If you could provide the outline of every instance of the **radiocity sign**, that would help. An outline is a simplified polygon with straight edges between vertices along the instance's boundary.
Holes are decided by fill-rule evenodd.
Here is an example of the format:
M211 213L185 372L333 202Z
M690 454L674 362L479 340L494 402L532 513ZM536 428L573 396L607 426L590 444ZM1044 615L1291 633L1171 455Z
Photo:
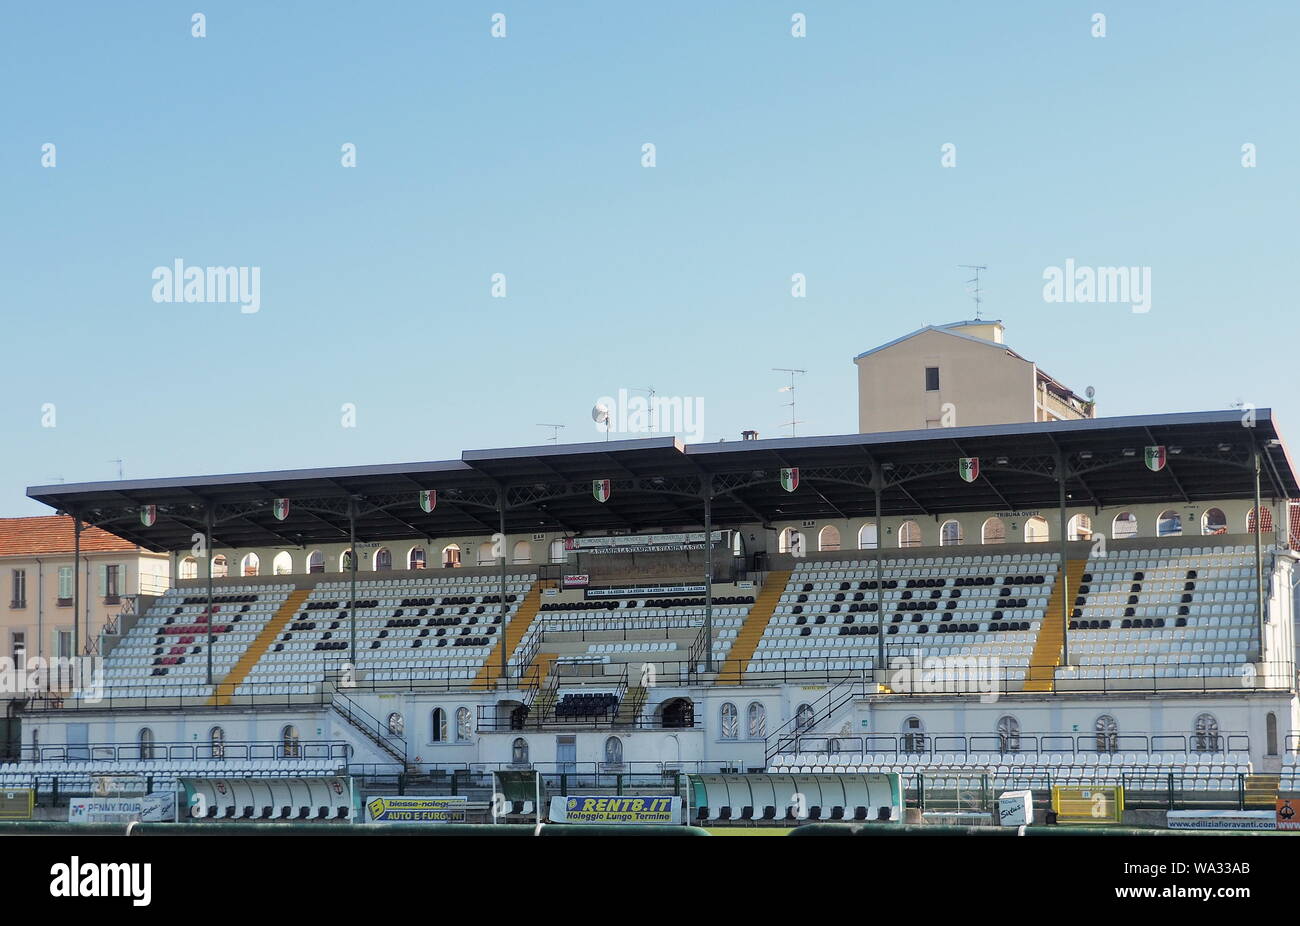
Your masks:
M446 796L442 797L376 797L369 800L366 805L369 821L384 823L438 822L466 822L466 796Z
M676 796L666 797L554 796L551 800L549 818L552 823L589 824L613 824L668 825L681 823L681 798Z

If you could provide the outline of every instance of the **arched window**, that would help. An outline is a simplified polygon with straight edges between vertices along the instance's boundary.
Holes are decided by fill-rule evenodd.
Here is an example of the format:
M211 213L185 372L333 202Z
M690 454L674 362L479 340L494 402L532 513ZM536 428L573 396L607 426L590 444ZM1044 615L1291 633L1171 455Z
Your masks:
M409 551L407 561L407 568L410 570L422 570L426 568L426 554L425 549L421 546L416 546Z
M352 550L346 550L340 555L339 564L340 572L350 572L352 569Z
M445 742L447 739L447 721L446 712L441 708L436 708L432 711L431 720L431 736L432 742L436 743Z
M286 758L298 758L301 754L299 734L295 726L291 725L286 725L282 730L281 736L282 746L282 755Z
M139 756L140 760L151 760L155 758L155 739L152 729L145 727L140 729L138 736Z
M604 762L606 766L611 766L618 767L623 765L624 746L621 740L618 736L611 736L606 739L604 749Z
M196 579L198 576L198 569L197 560L193 557L186 557L179 563L178 570L178 579Z
M471 716L471 712L468 707L462 706L457 709L456 714L456 741L462 743L469 742L473 731Z
M738 712L734 703L724 702L720 709L720 739L734 740L739 738L739 731Z
M1114 717L1108 714L1099 716L1096 720L1094 726L1096 741L1096 751L1100 752L1113 753L1118 751L1118 726Z
M225 756L225 734L223 728L219 726L213 726L209 733L210 753L210 757L214 759L223 759Z
M562 564L567 562L568 552L564 539L557 539L551 542L549 549L549 559L551 564Z
M523 738L517 738L512 742L511 755L511 764L515 766L525 766L529 764L529 749L527 741Z
M444 547L442 551L442 562L443 568L458 568L461 564L461 550L459 546L453 543Z
M839 551L841 547L841 537L838 528L832 525L828 525L819 532L818 539L819 552L828 552Z
M1067 536L1070 541L1088 541L1092 539L1093 532L1090 515L1079 513L1070 518L1067 525Z
M743 534L739 529L732 532L731 544L733 557L742 557L745 555Z
M525 565L531 563L531 545L529 541L518 541L514 546L512 556L512 562L516 565Z
M924 724L919 717L911 716L904 721L902 732L902 750L906 753L923 753L927 751L927 742Z
M858 532L858 549L878 549L878 543L877 531L875 523L869 523L862 526Z
M211 561L211 573L214 578L222 578L228 576L228 561L224 555L215 555Z
M1203 713L1196 716L1194 724L1193 751L1200 753L1218 753L1222 748L1218 721L1212 714Z
M900 525L898 536L899 548L907 548L918 547L922 544L921 530L917 522L909 520Z
M392 558L391 551L386 547L382 547L374 553L374 571L392 571Z
M1278 754L1278 734L1277 715L1273 712L1268 712L1266 716L1266 755L1275 756Z
M1201 533L1205 535L1226 534L1228 530L1227 518L1222 510L1216 507L1206 509L1201 518Z
M491 541L485 541L479 544L477 552L477 565L490 565L496 562L496 558L493 551L494 545Z
M260 559L256 553L250 552L241 560L241 575L245 577L254 577L258 576L260 568Z
M292 556L286 551L280 551L273 559L273 575L288 575L292 573Z
M997 721L997 730L1000 752L1004 753L1011 752L1018 752L1020 748L1020 723L1014 716L1004 715Z
M402 736L404 729L404 721L402 715L397 712L393 712L388 715L386 722L387 729L390 734L396 736Z
M325 573L325 555L321 550L312 551L308 558L308 574Z
M1112 523L1112 540L1123 540L1138 536L1138 523L1136 515L1126 511L1116 515Z
M766 738L766 720L767 714L765 706L759 702L750 702L747 711L747 721L748 737L753 738Z
M1183 533L1180 513L1172 509L1167 509L1158 516L1156 533L1158 537L1179 536Z
M1039 516L1032 516L1026 519L1024 526L1024 542L1029 543L1048 542L1050 535L1049 526L1047 520Z
M804 539L802 534L795 528L791 527L782 530L778 537L778 552L785 553L795 556L801 556L805 553Z
M1005 524L999 517L990 517L983 524L981 530L981 539L983 544L1000 544L1005 543L1006 537L1006 529Z
M1271 533L1273 530L1273 519L1271 510L1268 508L1262 508L1259 517L1261 533ZM1257 518L1256 511L1253 507L1248 513L1246 532L1253 534L1257 531L1256 522Z
M947 520L941 525L940 540L940 546L947 546L962 545L964 541L962 527L959 521L955 520Z
M805 732L813 728L815 720L815 714L811 704L804 703L799 705L796 711L796 730L800 732Z

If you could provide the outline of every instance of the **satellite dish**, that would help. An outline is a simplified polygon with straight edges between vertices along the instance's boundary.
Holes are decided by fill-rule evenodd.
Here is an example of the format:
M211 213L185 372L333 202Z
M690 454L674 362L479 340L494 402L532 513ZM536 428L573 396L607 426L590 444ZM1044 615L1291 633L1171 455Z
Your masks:
M1091 400L1094 398L1096 390L1093 386L1089 385L1085 390L1085 394L1087 399Z
M608 423L610 416L610 411L608 407L602 403L594 405L591 414L593 421L599 424Z

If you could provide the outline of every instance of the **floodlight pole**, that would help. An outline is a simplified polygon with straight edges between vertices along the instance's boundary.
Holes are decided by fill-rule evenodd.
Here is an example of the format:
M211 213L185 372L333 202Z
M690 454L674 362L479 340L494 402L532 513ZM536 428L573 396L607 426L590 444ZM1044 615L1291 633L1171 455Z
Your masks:
M1056 464L1058 491L1060 547L1061 614L1062 634L1062 666L1068 667L1070 663L1069 654L1069 621L1070 607L1068 570L1068 523L1066 501L1066 492L1067 466L1065 454L1058 449L1056 456Z
M497 496L500 540L502 547L499 559L500 569L499 585L500 589L500 611L501 623L498 631L501 669L500 680L508 683L508 658L506 638L507 606L506 599L507 577L506 504L506 494L504 486L498 486Z
M206 602L207 620L206 668L206 684L210 686L214 684L213 665L213 548L213 511L211 503L204 505L205 541L205 548L207 564Z
M350 605L349 609L350 661L353 668L354 677L357 661L356 615L357 601L357 570L358 556L356 548L356 534L355 530L356 512L356 500L354 496L349 496L347 509L349 526L349 548L350 570Z
M705 538L705 620L706 644L706 671L710 673L714 672L713 639L713 613L712 590L713 571L712 514L713 478L711 474L703 477L704 528Z

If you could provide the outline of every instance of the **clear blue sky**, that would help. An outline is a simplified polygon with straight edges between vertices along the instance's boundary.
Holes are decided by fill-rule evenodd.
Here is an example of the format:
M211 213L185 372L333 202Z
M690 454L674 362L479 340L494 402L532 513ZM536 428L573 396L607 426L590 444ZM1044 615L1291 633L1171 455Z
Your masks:
M0 301L0 514L41 513L22 493L27 485L115 478L119 456L129 478L457 457L462 449L543 443L542 422L566 422L565 442L595 439L588 411L597 397L636 385L705 400L706 439L782 434L778 366L808 368L799 392L801 433L849 433L857 427L853 354L918 327L971 315L958 264L985 263L986 314L1006 321L1009 345L1074 387L1096 386L1103 415L1223 408L1240 399L1276 409L1285 424L1300 417L1292 357L1300 185L1296 68L1300 5L1293 2L767 2L199 2L7 3L0 12ZM263 307L153 303L151 271L179 257L189 264L260 266ZM1153 309L1043 302L1043 272L1071 257L1081 264L1150 266ZM790 38L791 13L807 13L808 38ZM808 298L790 298L793 272L808 274ZM509 297L491 298L490 276L506 273ZM508 38L490 37L490 16L506 13ZM190 37L193 11L207 14L207 38ZM356 403L357 428L340 427L342 403ZM358 167L339 166L344 142L357 144ZM57 144L57 168L41 168L41 145ZM940 167L940 145L957 145L957 167ZM642 143L657 145L658 166L640 167ZM1091 15L1107 14L1107 37L1091 38ZM1245 142L1258 146L1258 167L1240 166ZM43 404L56 405L57 427L42 428Z

